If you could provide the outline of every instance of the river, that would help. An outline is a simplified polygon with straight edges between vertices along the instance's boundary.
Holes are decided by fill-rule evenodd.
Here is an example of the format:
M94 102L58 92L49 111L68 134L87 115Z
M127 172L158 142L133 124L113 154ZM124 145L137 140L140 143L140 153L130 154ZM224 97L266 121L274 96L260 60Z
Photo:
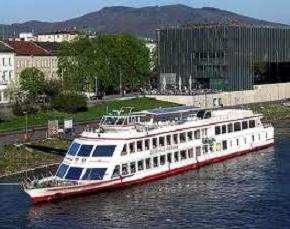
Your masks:
M275 146L265 150L253 153L221 163L208 166L159 181L116 191L101 193L85 197L67 200L56 204L47 204L40 206L33 206L27 196L21 190L19 186L5 185L0 185L0 228L110 228L218 228L290 228L290 123L282 122L276 124L276 139Z

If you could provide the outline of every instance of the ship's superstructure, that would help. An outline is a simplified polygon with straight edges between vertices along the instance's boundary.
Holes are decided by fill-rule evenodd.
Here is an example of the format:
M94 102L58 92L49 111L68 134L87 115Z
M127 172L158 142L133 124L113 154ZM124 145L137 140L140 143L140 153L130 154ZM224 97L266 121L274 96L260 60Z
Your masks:
M227 109L206 110L189 106L181 106L172 108L156 109L132 113L132 109L123 109L104 116L97 129L87 129L76 139L72 143L63 161L60 165L55 175L37 181L33 181L25 184L25 190L31 197L33 201L37 202L61 198L131 185L151 181L199 167L203 165L213 163L271 146L274 142L274 128L269 124L262 123L262 115L254 114L251 110Z

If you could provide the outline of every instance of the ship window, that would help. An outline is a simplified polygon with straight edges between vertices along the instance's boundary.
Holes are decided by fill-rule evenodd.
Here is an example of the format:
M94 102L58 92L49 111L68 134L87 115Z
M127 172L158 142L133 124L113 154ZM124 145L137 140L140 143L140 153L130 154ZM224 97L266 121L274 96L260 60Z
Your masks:
M159 137L159 146L161 147L165 146L165 144L164 137Z
M120 176L120 165L116 165L114 169L112 177L116 177Z
M219 152L220 150L221 152L221 143L216 143L215 148L215 150Z
M68 155L75 156L80 147L80 144L76 143L73 143L70 147L68 151Z
M238 147L239 145L239 139L236 139L236 143Z
M196 148L196 154L197 158L199 156L201 156L201 148L202 147L198 146Z
M134 153L135 149L134 150L135 146L134 148L134 142L131 142L129 145L129 147L130 153Z
M149 150L150 145L149 144L149 139L146 139L145 142L145 150Z
M122 175L128 175L129 174L128 169L128 164L122 164Z
M167 144L168 146L171 145L171 135L167 135L166 138Z
M200 139L201 135L200 137L200 130L196 130L195 132L194 130L194 138L196 139Z
M247 144L247 138L244 138L244 144Z
M208 153L208 145L203 145L203 152L204 154Z
M172 163L172 155L173 154L169 153L167 155L167 161L168 163Z
M81 146L78 152L78 156L83 157L89 157L93 147L92 145L81 145Z
M157 138L154 138L152 139L153 149L157 148Z
M189 141L191 141L193 139L192 136L192 132L190 131L191 132L187 132L187 136Z
M98 145L94 151L93 153L93 157L112 157L116 147L116 145Z
M227 141L222 141L222 146L223 150L227 150Z
M243 121L242 124L242 129L248 129L248 121Z
M188 156L189 158L193 158L194 154L193 156L193 149L192 148L188 150Z
M221 130L220 126L215 126L215 135L220 135L221 134Z
M180 136L180 143L184 143L186 141L186 137L185 133L181 133L179 134Z
M139 162L138 160L138 171L140 171L144 170L144 160L140 160Z
M127 153L127 144L125 144L121 153L121 155L126 155Z
M150 169L151 167L151 158L147 158L145 162L146 164L146 169Z
M202 137L205 138L206 138L208 134L208 130L209 129L206 128L202 129Z
M181 160L185 160L187 157L186 156L186 152L187 151L183 150L180 152L180 156Z
M174 144L178 144L178 135L176 134L173 135L173 140Z
M259 132L258 137L258 139L261 140L261 136Z
M163 156L160 156L160 165L164 165L165 163L165 155L161 155Z
M137 152L143 151L142 150L143 147L142 146L142 141L137 141Z
M250 120L249 123L249 128L255 128L255 120Z
M154 157L153 160L153 167L158 167L158 157Z
M136 173L136 162L131 162L130 164L130 168L131 174Z
M70 167L67 173L65 178L71 180L79 180L80 177L83 169L82 168L74 167Z
M229 147L232 148L232 144L233 144L231 139L229 142Z
M235 133L236 131L240 131L241 129L241 123L239 122L235 122L234 125L234 129Z
M222 134L228 133L227 132L227 130L226 125L222 125Z
M61 178L63 178L67 171L68 167L69 166L65 164L61 164L59 167L57 172L56 175L57 176Z
M178 162L179 160L179 152L175 152L174 155L174 162Z
M104 176L107 169L105 168L87 168L86 172L85 173L82 178L82 180L102 180Z
M252 142L255 142L255 137L256 136L252 135Z
M233 131L233 124L231 123L229 124L228 125L228 133L234 132Z

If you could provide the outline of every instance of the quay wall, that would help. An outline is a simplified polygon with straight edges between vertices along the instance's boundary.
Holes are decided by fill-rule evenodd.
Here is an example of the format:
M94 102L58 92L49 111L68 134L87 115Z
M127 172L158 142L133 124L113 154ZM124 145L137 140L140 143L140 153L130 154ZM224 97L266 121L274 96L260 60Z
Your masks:
M233 106L254 103L277 101L286 99L290 98L290 83L282 83L279 84L255 85L253 90L237 91L227 92L223 92L215 94L199 95L192 96L182 95L152 95L147 97L152 97L162 101L174 102L175 103L187 105L200 106L206 108L210 108L215 107L218 100L224 106Z

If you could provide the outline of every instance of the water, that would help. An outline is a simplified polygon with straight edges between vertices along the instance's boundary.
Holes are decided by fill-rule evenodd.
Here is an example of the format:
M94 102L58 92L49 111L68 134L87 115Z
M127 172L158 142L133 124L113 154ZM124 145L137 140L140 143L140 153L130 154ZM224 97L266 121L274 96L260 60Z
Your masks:
M40 206L32 206L27 196L22 192L18 186L0 186L0 228L124 228L264 228L290 228L290 123L277 123L276 145L271 148L227 161L223 163L212 165L180 175L156 182L112 192L100 193L95 195L64 201L57 204L48 204Z

